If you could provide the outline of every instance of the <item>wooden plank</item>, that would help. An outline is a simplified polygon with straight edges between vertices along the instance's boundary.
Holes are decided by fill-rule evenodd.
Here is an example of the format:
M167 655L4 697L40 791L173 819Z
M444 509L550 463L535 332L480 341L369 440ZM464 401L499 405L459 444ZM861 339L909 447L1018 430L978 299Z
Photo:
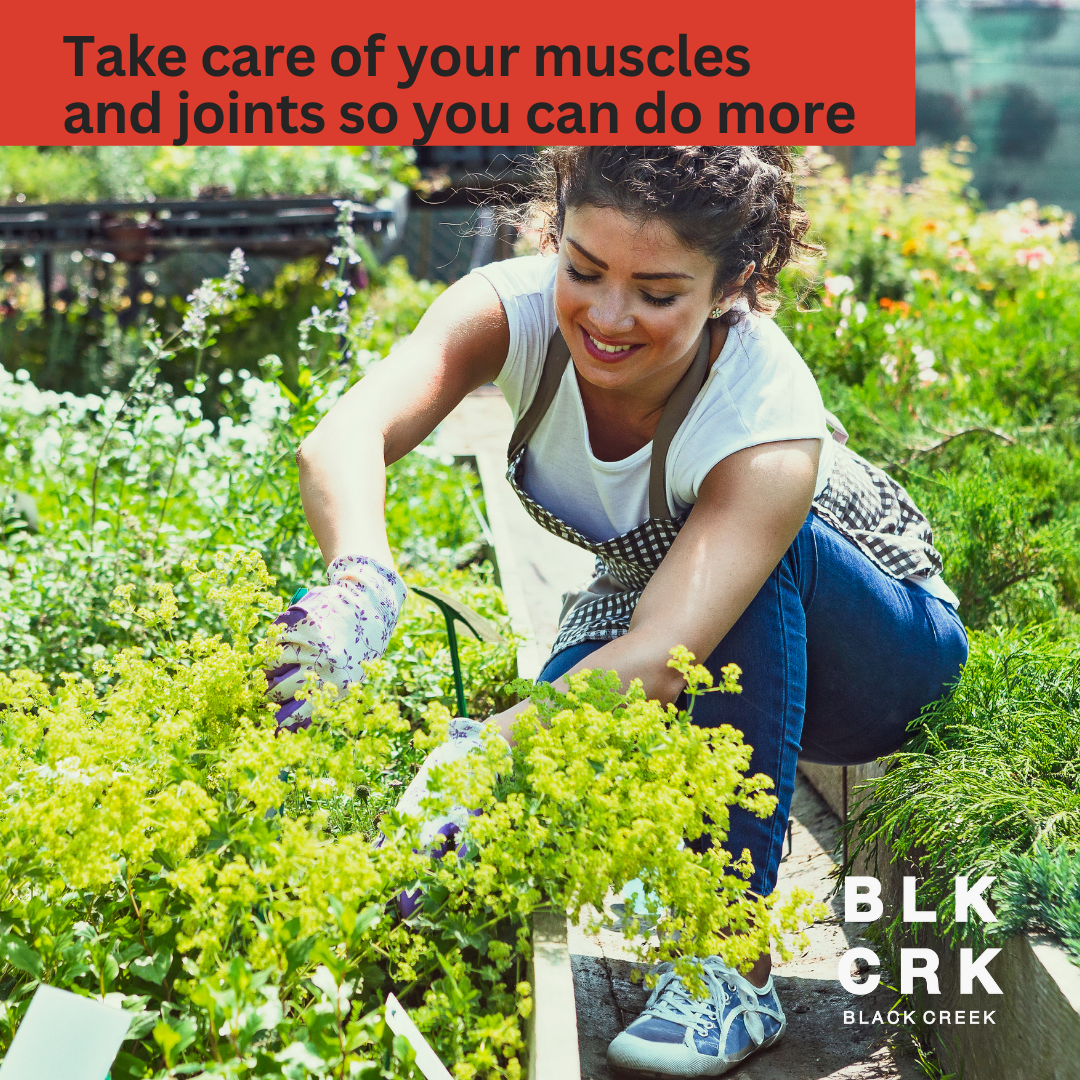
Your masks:
M533 1007L527 1026L529 1057L528 1080L576 1080L582 1075L578 1047L577 1020L573 974L567 942L567 921L564 914L548 911L538 911L532 915L532 939L533 955L528 974L533 988Z

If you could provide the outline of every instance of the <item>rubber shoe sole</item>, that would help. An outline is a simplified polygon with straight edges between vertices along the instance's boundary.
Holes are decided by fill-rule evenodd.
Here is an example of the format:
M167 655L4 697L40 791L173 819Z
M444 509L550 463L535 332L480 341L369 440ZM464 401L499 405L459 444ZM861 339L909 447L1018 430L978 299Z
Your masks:
M640 1064L624 1064L611 1060L611 1050L622 1036L618 1036L609 1047L607 1063L615 1075L630 1080L688 1080L721 1076L739 1066L754 1054L776 1045L786 1032L786 1021L780 1030L757 1046L751 1045L745 1054L721 1064L720 1058L710 1058L692 1051L683 1044L649 1042L631 1037L636 1046L628 1046L628 1039L616 1050L619 1056L628 1057L636 1051L639 1055ZM666 1057L666 1064L683 1066L677 1071L662 1067L661 1063L647 1059Z

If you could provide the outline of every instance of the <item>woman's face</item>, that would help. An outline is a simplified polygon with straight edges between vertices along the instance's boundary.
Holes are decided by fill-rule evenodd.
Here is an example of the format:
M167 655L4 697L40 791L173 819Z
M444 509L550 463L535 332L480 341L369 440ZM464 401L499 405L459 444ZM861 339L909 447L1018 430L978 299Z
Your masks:
M661 384L695 350L703 327L718 299L713 287L715 264L704 254L686 247L667 224L654 220L643 223L613 209L584 206L567 209L560 244L555 294L557 319L581 378L602 389L647 390L651 384ZM734 296L719 306L729 308Z

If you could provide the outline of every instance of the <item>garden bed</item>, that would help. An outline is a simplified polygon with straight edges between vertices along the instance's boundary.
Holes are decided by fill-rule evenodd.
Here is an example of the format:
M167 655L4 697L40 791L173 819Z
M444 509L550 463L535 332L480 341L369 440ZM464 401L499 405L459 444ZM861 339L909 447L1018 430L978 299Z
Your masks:
M529 973L534 995L534 1010L527 1024L529 1080L577 1080L581 1076L574 981L567 939L567 921L564 914L556 912L536 912L532 919L532 959Z
M1006 940L988 968L1004 993L990 996L977 980L970 995L960 995L958 955L953 944L924 923L901 944L933 950L940 958L940 997L920 994L913 1004L919 1014L928 1009L938 1013L960 1011L994 1012L994 1024L964 1027L923 1024L922 1030L935 1049L944 1068L969 1080L999 1080L1003 1077L1023 1077L1027 1080L1062 1080L1073 1075L1076 1061L1080 1059L1080 970L1073 955L1059 941L1036 932L1022 932ZM801 761L799 769L839 817L855 806L866 791L865 782L884 776L889 761L885 760L844 769ZM903 876L919 876L918 865L893 853L885 840L878 840L871 850L859 850L848 873L875 876L882 882L883 920L894 920L901 915ZM850 842L857 849L860 839L857 818L853 823Z
M471 821L463 857L431 858L419 841L419 822L393 809L424 753L445 739L456 693L441 613L413 592L384 656L342 699L330 688L313 691L313 723L297 733L276 733L263 672L280 660L266 627L298 585L319 586L321 561L297 499L293 451L371 357L369 309L332 303L303 321L298 379L290 386L273 356L235 392L219 373L217 425L202 416L203 358L215 341L211 319L239 303L244 260L235 252L227 278L203 283L173 335L146 325L122 342L134 371L126 391L83 396L39 390L25 373L0 372L0 425L6 487L34 494L41 516L36 534L11 506L0 546L0 875L0 1045L8 1044L37 985L45 982L125 1008L134 1016L113 1080L208 1077L410 1076L409 1051L383 1020L382 1006L391 988L444 1061L465 1075L514 1080L528 1067L550 1080L549 1049L574 1040L564 986L550 994L552 934L539 931L532 996L530 917L540 909L578 914L630 878L641 878L675 918L699 915L678 942L691 956L715 953L717 929L748 912L760 935L791 928L805 917L805 897L770 911L725 880L721 858L679 846L737 797L750 807L769 804L759 781L741 782L750 754L731 733L709 736L600 674L537 701L543 723L521 729L511 762L502 740L442 777L450 801L484 811ZM405 581L455 595L496 626L495 640L460 643L468 713L483 718L511 704L518 649L486 549L483 495L471 471L427 446L388 469L385 523ZM187 397L175 398L158 374L193 352ZM402 919L396 900L419 889L420 908ZM533 1017L536 1058L527 1067L524 1020ZM337 266L354 254L344 222ZM654 822L644 810L661 803L668 813ZM341 298L348 288L337 276L327 284ZM690 657L679 668L697 685Z
M534 555L513 542L509 521L519 505L501 467L510 433L506 411L487 408L489 395L472 395L459 406L460 423L453 414L446 423L451 431L438 440L443 449L462 449L455 444L468 441L475 453L455 453L455 461L471 468L479 478L488 523L495 574L504 597L512 628L517 638L517 670L525 678L535 678L541 667L537 638L522 582L525 570L521 561ZM565 913L538 910L530 919L531 953L529 980L533 989L533 1008L526 1022L529 1080L576 1080L581 1075L574 982L568 942L568 921ZM558 600L557 595L548 598L552 604Z
M355 700L326 709L309 734L267 741L258 649L268 619L297 586L320 583L320 560L297 499L292 452L344 389L411 327L436 290L411 282L400 267L369 267L371 286L356 298L342 269L365 256L346 228L331 279L307 267L257 299L240 293L240 267L199 291L187 313L156 308L164 328L122 327L115 310L91 319L90 297L77 297L48 333L76 341L95 323L76 394L40 392L27 372L0 378L1 488L35 496L41 531L31 535L13 499L5 498L0 563L0 668L8 677L0 732L6 897L0 908L0 1043L6 1043L37 980L48 979L128 1007L138 1019L113 1078L234 1074L243 1058L251 1076L318 1076L360 1049L408 1072L377 1012L390 984L445 1060L484 1077L513 1079L523 1068L523 1019L534 1007L526 973L529 916L539 907L600 903L607 885L641 874L684 911L715 905L715 889L689 889L679 867L656 861L709 810L703 795L652 823L684 761L660 737L665 721L637 700L613 722L610 710L624 704L601 682L581 689L571 719L534 738L508 786L483 776L475 858L434 865L414 855L408 827L388 814L417 764L454 702L450 657L439 611L410 599L382 666ZM891 470L924 505L982 661L969 669L968 713L916 748L905 772L876 784L872 828L903 859L927 852L933 887L921 906L939 903L941 878L976 866L1007 871L1010 941L998 961L1037 988L1048 971L1056 988L1040 999L1066 1032L1076 1004L1057 951L1027 936L1037 926L1080 941L1075 661L1080 633L1080 356L1080 273L1065 214L1029 203L986 214L972 199L962 157L933 150L924 179L903 190L891 155L873 177L848 180L824 160L805 180L805 198L829 259L823 281L788 273L780 319L860 453ZM455 594L505 630L502 644L462 643L470 715L485 716L510 703L513 672L536 674L542 650L509 634L511 618L530 602L502 566L503 594L484 555L488 523L500 550L516 542L472 474L428 447L390 470L386 524L405 578ZM40 342L33 373L62 378L48 335L22 308L3 333ZM421 881L432 904L411 926L393 917L393 896ZM1018 708L1017 663L1003 654L1016 643L1039 678L1034 709ZM304 313L282 354L251 363L240 345L262 355L292 310ZM503 461L476 457L489 499ZM398 837L389 854L368 850L378 823ZM945 775L964 779L962 808L934 783ZM1076 1061L1072 1043L1049 1043L1059 1063ZM633 784L621 781L616 759L642 770ZM978 758L978 769L951 773L962 758ZM192 556L214 579L183 567Z

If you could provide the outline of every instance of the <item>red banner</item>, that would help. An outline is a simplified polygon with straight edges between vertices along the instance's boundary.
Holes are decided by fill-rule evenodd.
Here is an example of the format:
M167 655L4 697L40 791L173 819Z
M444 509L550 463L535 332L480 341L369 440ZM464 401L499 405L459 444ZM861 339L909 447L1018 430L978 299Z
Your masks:
M528 11L499 4L404 4L321 9L306 16L294 5L192 1L181 7L120 1L106 5L18 3L5 10L0 62L7 92L0 116L0 142L7 144L233 144L657 144L690 143L875 145L914 143L914 0L831 0L824 4L776 0L768 5L687 0L671 8L556 1Z

